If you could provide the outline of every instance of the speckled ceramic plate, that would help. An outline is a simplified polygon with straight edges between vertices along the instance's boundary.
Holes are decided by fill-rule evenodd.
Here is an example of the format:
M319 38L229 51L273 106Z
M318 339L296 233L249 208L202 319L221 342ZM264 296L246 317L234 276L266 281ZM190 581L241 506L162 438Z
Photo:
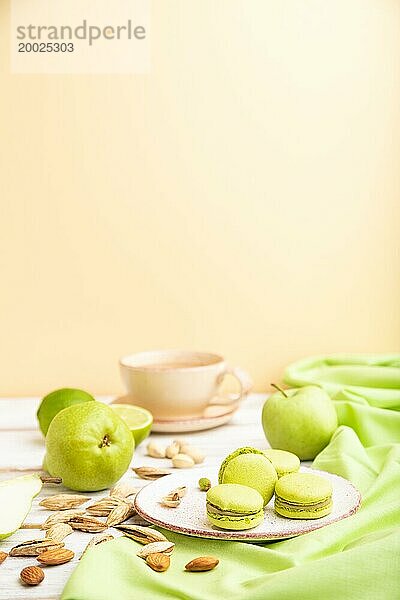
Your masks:
M301 472L313 472L330 480L333 487L333 509L330 515L315 520L298 520L281 517L274 512L272 499L265 509L265 517L263 523L255 528L241 532L218 529L210 524L206 517L206 494L200 491L197 484L199 477L210 477L213 484L217 484L217 470L203 469L196 469L166 476L144 487L136 496L135 503L137 511L142 518L156 525L175 532L197 537L254 542L282 539L293 537L315 530L350 516L358 510L361 500L361 496L357 489L347 480L339 476L301 466ZM158 501L173 489L186 484L188 491L178 508L168 508L161 505Z

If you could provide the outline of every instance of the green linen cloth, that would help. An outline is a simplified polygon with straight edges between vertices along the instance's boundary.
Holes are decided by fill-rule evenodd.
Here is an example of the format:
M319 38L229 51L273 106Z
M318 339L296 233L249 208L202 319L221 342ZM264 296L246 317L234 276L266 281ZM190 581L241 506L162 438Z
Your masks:
M376 356L343 355L310 359L296 363L286 370L285 382L295 387L315 382L325 387L334 398L340 423L328 446L315 459L313 466L344 476L359 488L363 496L362 507L354 516L297 538L259 545L196 539L166 532L170 540L176 543L170 569L164 573L155 573L135 555L139 545L125 537L98 546L87 553L68 581L61 600L131 600L136 599L229 600L338 600L400 600L400 355ZM215 570L205 573L185 573L183 566L194 557L208 554L218 556L221 562Z

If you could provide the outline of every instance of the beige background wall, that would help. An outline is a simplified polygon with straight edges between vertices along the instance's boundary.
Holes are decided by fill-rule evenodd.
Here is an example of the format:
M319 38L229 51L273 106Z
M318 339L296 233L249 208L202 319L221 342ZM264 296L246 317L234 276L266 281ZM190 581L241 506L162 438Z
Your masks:
M59 385L79 386L102 393L121 391L116 358L127 352L156 347L183 347L216 350L251 371L259 390L278 377L286 363L309 354L340 351L392 351L400 348L400 231L400 2L393 0L294 1L250 0L154 0L152 11L152 72L145 76L10 76L8 62L8 1L1 0L0 147L1 168L0 191L0 395L44 393Z

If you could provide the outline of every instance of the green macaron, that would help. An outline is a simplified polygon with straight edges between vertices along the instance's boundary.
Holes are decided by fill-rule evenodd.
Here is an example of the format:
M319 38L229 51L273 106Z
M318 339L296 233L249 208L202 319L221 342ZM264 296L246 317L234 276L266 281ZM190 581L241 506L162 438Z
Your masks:
M264 517L263 504L263 499L259 492L252 488L238 484L220 484L209 489L206 496L207 504L206 504L208 520L215 526L219 528L233 530L244 530L256 527L262 522Z
M264 451L265 456L271 461L276 471L279 478L290 473L297 472L300 466L300 459L294 454L290 452L282 450L274 449L268 449Z
M278 481L275 488L275 512L282 516L294 519L315 519L323 517L329 514L332 509L332 486L329 480L317 475L309 473L294 473L282 476Z
M238 449L226 457L222 463L219 471L218 480L220 484L227 483L232 483L239 484L253 488L259 492L263 498L265 506L273 496L275 485L278 479L276 471L271 461L267 458L263 452L257 449L249 447L243 447Z

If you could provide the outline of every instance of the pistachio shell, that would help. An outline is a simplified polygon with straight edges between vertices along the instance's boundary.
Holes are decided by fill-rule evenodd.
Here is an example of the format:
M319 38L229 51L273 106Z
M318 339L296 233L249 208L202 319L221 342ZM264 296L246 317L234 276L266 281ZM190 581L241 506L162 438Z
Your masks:
M144 546L136 553L138 557L146 559L150 554L159 553L164 553L168 554L172 553L174 546L172 542L167 541L165 542L155 542L148 544Z
M140 478L148 480L155 480L159 478L170 474L171 471L163 469L159 469L152 467L142 466L144 467L131 468L136 474Z
M56 523L49 528L46 532L46 538L50 539L56 542L61 542L64 538L73 533L73 528L69 524L65 523Z
M136 496L136 495L140 488L134 487L131 483L127 482L120 482L114 486L110 491L110 496L119 498L124 499L130 497L130 500L132 500L131 496Z
M116 527L116 528L124 533L124 535L136 541L145 545L156 542L164 542L168 541L166 537L161 533L157 530L150 527L139 526L139 525L128 524L126 525L120 525Z
M164 506L172 508L176 508L180 505L180 501L179 499L175 500L171 500L166 497L162 499L161 504Z

